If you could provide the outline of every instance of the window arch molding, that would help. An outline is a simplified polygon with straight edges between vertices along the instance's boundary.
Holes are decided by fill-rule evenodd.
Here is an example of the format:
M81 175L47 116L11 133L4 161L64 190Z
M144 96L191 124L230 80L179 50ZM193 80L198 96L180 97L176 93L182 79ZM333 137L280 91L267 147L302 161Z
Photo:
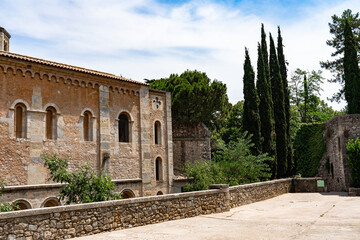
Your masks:
M135 196L134 192L130 189L126 189L122 190L120 194L123 198L123 199L134 198L135 198Z
M61 206L61 204L57 198L55 197L48 197L50 198L46 198L42 203L40 207L42 208L46 207L50 207Z
M52 107L56 110L56 114L59 115L61 115L61 113L57 105L53 103L49 103L45 105L43 109L45 111L46 111L48 107Z
M15 203L19 206L20 209L17 210L21 210L32 209L33 207L29 201L25 199L17 199L13 201L12 204L16 204Z
M24 104L26 107L28 112L30 110L30 106L27 102L27 101L20 99L18 99L14 101L10 108L10 110L14 110L16 105L20 103L20 104Z
M91 113L92 117L92 118L96 118L93 110L89 108L84 108L81 113L80 116L83 117L85 112L87 112L87 111Z

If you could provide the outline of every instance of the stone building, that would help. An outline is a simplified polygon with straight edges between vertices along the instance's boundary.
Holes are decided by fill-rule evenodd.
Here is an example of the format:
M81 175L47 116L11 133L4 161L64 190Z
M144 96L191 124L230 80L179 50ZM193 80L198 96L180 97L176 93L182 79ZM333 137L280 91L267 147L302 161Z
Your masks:
M327 191L348 191L350 184L350 172L346 146L349 140L360 137L360 114L351 114L347 115L338 116L330 120L325 123L324 137L326 144L326 150L320 162L319 172L319 176L326 180Z
M48 181L48 171L40 157L42 153L55 153L61 156L69 156L70 170L76 164L83 164L87 159L95 169L107 171L116 184L116 191L123 193L124 197L145 196L170 193L172 189L173 169L172 134L170 93L150 89L147 84L118 76L93 70L21 55L9 52L9 43L10 35L5 29L0 28L0 175L9 184L1 201L9 201L18 200L22 208L30 208L59 205L55 198L61 185Z

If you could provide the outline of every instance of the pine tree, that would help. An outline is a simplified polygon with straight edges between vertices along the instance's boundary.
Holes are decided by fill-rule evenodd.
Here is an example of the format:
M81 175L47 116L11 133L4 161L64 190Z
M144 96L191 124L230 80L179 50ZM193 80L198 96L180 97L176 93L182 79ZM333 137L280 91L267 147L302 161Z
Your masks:
M348 113L351 114L360 113L360 73L358 63L356 42L349 23L348 21L345 22L344 35L344 73L345 89L344 87L345 93L345 98L348 103Z
M272 94L275 122L276 141L277 165L277 177L281 178L286 176L287 164L287 149L286 124L285 103L284 90L283 83L281 77L278 60L274 43L274 42L272 37L270 33L270 68L270 74Z
M243 130L248 132L248 134L252 134L252 142L255 144L252 148L252 152L255 156L261 153L261 137L260 128L259 105L259 100L255 86L254 79L255 81L255 74L251 65L249 54L247 49L245 47L244 77L243 80L244 90L243 88L245 102L244 100L243 126Z
M265 65L263 57L262 50L260 44L258 44L258 49L257 72L257 81L256 86L260 102L259 107L259 111L261 126L261 135L263 139L262 148L263 153L267 153L274 158L276 156L275 147L275 138L274 133L275 133L272 107L272 100L270 94L270 89L266 75ZM276 161L274 161L270 164L272 172L272 177L275 178L276 174Z
M283 50L283 46L281 32L280 27L278 27L278 45L277 47L278 59L280 70L284 90L285 116L286 114L286 133L288 150L287 155L287 175L290 176L292 172L293 164L292 144L290 140L290 104L289 93L287 77L287 71L285 58Z

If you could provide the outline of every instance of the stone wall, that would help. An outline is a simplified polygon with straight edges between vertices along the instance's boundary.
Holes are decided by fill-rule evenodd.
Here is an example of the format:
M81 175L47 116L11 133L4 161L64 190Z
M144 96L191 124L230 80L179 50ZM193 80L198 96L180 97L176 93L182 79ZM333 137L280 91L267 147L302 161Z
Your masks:
M187 125L173 124L173 131L172 135L173 141L173 150L174 172L175 175L181 175L183 166L185 162L190 161L192 162L198 160L210 160L211 158L210 137L210 133L206 126L202 123L194 125Z
M109 231L139 226L201 215L228 211L230 208L229 204L228 187L224 189L220 189L187 193L163 195L163 196L146 197L112 201L96 203L74 205L4 213L0 213L0 240L17 239L60 239L99 233L103 231Z
M289 192L292 184L292 179L283 179L265 182L255 183L238 186L229 187L225 184L211 185L212 190L137 198L103 202L55 207L20 211L4 213L0 213L0 240L17 239L60 239L99 233L105 231L110 231L156 223L207 214L217 213L227 211L231 208L271 198Z
M254 183L241 185L237 186L233 186L229 188L230 196L230 200L231 208L259 201L261 201L281 195L290 192L292 184L292 179L279 179L281 180L276 180L264 182Z
M336 117L326 122L325 126L324 137L326 141L326 152L320 162L319 173L320 177L326 180L328 191L347 191L350 185L350 178L349 163L348 163L346 146L348 141L352 139L360 136L360 114L353 114L351 115L345 115Z

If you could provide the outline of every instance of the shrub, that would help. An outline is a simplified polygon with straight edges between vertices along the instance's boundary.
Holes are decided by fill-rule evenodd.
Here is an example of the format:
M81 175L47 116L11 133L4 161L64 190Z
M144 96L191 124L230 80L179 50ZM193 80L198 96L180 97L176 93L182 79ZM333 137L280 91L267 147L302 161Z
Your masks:
M213 161L196 161L192 163L186 163L184 169L185 175L190 178L189 183L184 189L186 191L207 190L211 184L228 184L232 186L242 184L260 181L269 179L271 176L270 169L267 163L272 161L273 159L266 154L256 155L258 156L252 155L250 150L253 145L250 140L250 137L245 137L245 134L236 141L232 141L228 144L222 144L213 156Z
M351 183L353 187L360 187L360 142L359 138L357 138L349 141L347 145L347 150L349 163L351 178Z
M19 209L19 208L16 204L16 203L11 204L11 203L0 202L0 212L6 212L13 211ZM4 188L6 185L6 184L5 180L1 179L0 180L0 196L2 196Z
M75 203L84 203L104 201L115 199L121 199L120 194L114 193L114 184L108 175L104 174L97 174L87 161L85 165L75 165L75 169L72 173L67 170L68 166L68 160L59 158L54 153L51 157L43 153L42 158L50 171L50 175L49 180L52 180L56 182L68 183L60 189L60 200L66 200L66 204Z

